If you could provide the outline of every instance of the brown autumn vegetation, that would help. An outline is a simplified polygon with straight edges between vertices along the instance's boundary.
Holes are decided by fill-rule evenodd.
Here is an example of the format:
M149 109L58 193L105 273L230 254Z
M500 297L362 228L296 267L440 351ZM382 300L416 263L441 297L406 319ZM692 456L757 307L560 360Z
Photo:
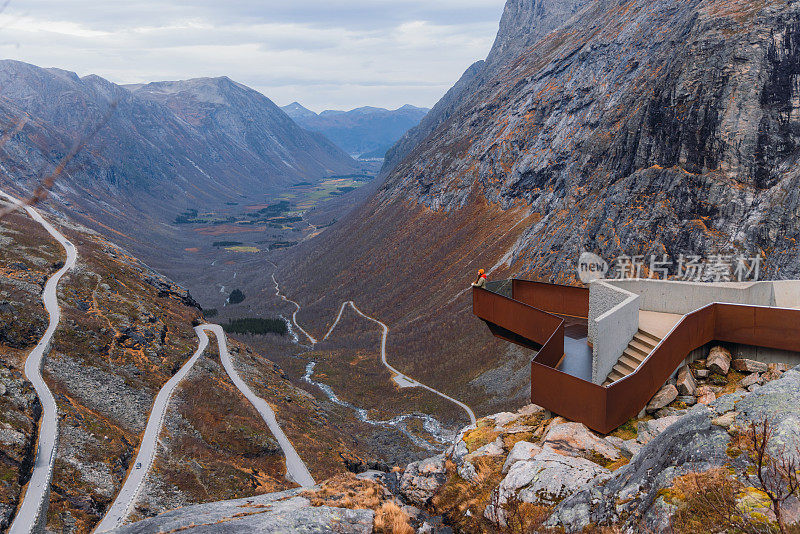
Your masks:
M486 202L465 208L466 213L456 218L418 206L403 205L377 206L373 203L361 218L328 230L325 241L316 243L314 249L298 246L281 265L278 276L283 292L304 306L297 320L315 336L324 334L333 322L342 302L352 299L363 312L386 323L390 329L387 344L388 360L401 372L468 404L477 412L490 413L518 406L521 400L504 395L489 395L483 387L469 382L485 373L507 363L507 345L496 341L472 314L469 287L478 268L490 269L519 236L526 225L517 223L527 217L524 213L513 209L504 211ZM465 414L455 406L443 404L440 418L457 426L465 422ZM489 275L492 280L507 276L509 271L502 267ZM363 324L364 331L373 332L369 324ZM514 388L516 384L506 383L504 389Z
M376 534L414 534L415 530L410 524L410 519L408 515L400 506L397 500L383 486L371 481L359 479L351 473L338 475L327 480L321 484L319 489L303 492L302 495L310 500L312 506L326 506L353 509L366 509L373 510L375 514L373 527Z

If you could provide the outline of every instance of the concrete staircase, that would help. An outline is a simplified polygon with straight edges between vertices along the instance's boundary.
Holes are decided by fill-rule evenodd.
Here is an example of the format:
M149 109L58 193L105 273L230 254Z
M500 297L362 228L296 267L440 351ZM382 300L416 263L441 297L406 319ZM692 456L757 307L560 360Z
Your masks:
M635 371L646 357L651 353L661 340L658 336L640 329L639 329L630 343L602 385L607 386L627 376Z

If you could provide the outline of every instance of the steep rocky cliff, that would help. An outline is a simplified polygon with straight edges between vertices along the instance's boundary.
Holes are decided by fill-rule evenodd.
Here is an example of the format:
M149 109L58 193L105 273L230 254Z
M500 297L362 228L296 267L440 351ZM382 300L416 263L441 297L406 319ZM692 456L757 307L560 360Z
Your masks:
M384 201L401 195L437 209L457 210L467 204L472 193L507 207L523 205L539 216L512 253L517 269L543 276L570 272L582 248L610 257L622 254L699 254L726 253L765 254L768 274L779 278L800 274L796 239L798 204L797 174L798 94L794 81L800 68L800 6L795 2L734 2L718 1L598 2L562 29L552 33L493 80L396 169L382 195Z
M585 6L590 0L509 0L506 4L500 23L499 31L493 46L486 60L477 61L466 70L460 79L437 104L418 126L409 131L387 154L382 174L388 174L420 143L452 116L468 96L481 89L483 85L507 65L549 33L561 26Z

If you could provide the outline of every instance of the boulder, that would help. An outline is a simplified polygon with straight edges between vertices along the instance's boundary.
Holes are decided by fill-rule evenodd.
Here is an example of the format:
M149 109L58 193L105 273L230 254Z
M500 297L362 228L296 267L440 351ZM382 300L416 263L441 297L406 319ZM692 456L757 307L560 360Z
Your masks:
M436 492L445 482L447 478L444 454L434 457L412 463L407 466L401 478L400 485L400 493L410 503L424 508Z
M477 474L477 470L474 465L474 464L469 461L465 461L457 466L457 472L460 477L465 480L472 481L476 480Z
M708 405L716 400L716 396L714 392L711 387L707 386L701 386L696 390L697 402L700 404Z
M502 413L495 414L488 417L488 419L492 419L495 423L497 429L499 429L514 421L522 417L518 414L507 412L500 412Z
M652 398L646 409L647 412L655 412L675 401L678 396L678 389L672 384L667 384Z
M693 393L692 395L684 395L678 396L677 401L681 402L687 405L688 406L693 406L697 401L697 400Z
M550 426L542 442L543 447L547 447L560 454L574 457L595 458L599 456L615 461L621 458L619 450L604 439L593 434L584 424L571 422L559 424Z
M715 346L711 350L707 359L707 368L713 373L723 375L727 375L730 369L732 358L730 351L723 347L719 346Z
M745 359L736 359L732 361L732 366L734 370L747 373L762 373L768 370L768 365L765 363L749 359Z
M517 462L512 465L508 473L499 486L500 503L505 502L510 495L518 493L519 499L525 502L551 504L557 502L581 489L599 476L611 474L608 470L584 458L564 456L545 446L537 455L530 460Z
M542 407L538 405L534 404L529 404L517 411L520 416L531 416L539 414L544 414L546 410Z
M711 373L706 369L699 369L695 371L695 376L699 379L703 379L708 378L708 377Z
M514 445L506 460L502 469L502 473L505 475L516 462L530 460L542 450L542 447L536 444L524 441L520 441Z
M505 453L502 436L497 438L497 439L481 447L472 453L466 455L465 458L468 461L473 461L476 457L483 456L499 456Z
M583 528L614 524L620 532L669 532L670 516L675 510L664 498L664 490L673 487L675 477L691 472L703 472L715 467L732 467L738 472L744 472L748 464L743 454L732 458L729 450L731 439L727 425L734 418L735 425L744 428L751 422L758 422L767 418L772 426L775 443L793 450L800 440L797 430L800 419L800 374L799 369L786 371L782 378L759 387L755 393L723 395L710 407L698 405L649 442L631 459L630 463L617 470L600 484L591 484L558 504L546 525L560 527L569 532L581 532Z
M697 387L697 384L692 374L691 370L688 366L684 365L680 370L677 377L677 388L680 395L689 396L693 396Z
M647 421L639 421L637 431L638 429L637 441L643 445L648 443L657 436L666 430L670 426L679 420L680 416L675 415Z
M744 378L739 385L744 388L747 388L755 384L760 384L762 380L760 374L756 373L752 373Z

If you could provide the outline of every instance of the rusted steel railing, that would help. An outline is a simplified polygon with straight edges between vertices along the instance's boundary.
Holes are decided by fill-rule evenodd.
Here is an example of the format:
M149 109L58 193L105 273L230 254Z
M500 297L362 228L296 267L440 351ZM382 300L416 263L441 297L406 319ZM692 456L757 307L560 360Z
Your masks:
M531 401L569 419L580 422L597 431L607 434L638 414L693 350L713 341L736 343L781 350L800 352L800 310L721 303L711 304L685 316L632 374L606 387L569 375L557 369L564 355L564 319L553 314L583 317L588 316L588 289L514 280L511 298L482 289L473 290L473 310L476 316L484 320L498 337L527 347L539 349L531 364Z

